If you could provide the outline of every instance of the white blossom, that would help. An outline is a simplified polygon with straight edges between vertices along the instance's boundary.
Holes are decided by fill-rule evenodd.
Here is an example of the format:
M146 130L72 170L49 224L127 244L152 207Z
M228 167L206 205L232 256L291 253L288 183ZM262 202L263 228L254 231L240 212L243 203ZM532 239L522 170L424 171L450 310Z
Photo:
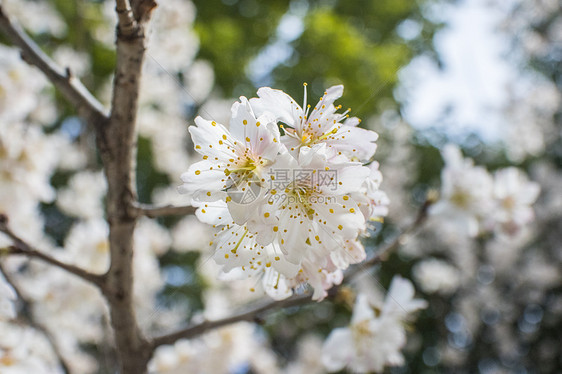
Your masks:
M279 132L276 125L265 115L259 117L255 116L246 98L241 97L241 101L234 104L232 108L232 117L230 125L230 131L220 124L197 117L195 121L198 126L189 128L196 150L203 156L203 160L192 165L187 172L182 175L183 184L180 191L188 194L196 201L214 201L222 199L230 202L232 198L228 198L226 190L233 188L237 190L251 190L252 183L256 186L265 181L265 174L280 152Z
M41 333L31 328L1 321L0 322L0 330L2 333L0 336L0 372L7 374L48 373L58 374L63 373L62 369L58 366L56 358L49 344Z
M72 227L65 241L65 251L64 255L68 261L92 272L101 273L107 271L110 263L108 234L109 236L109 229L107 223L100 219L79 222Z
M231 278L259 278L261 282L251 290L262 290L276 299L288 297L303 285L308 284L314 289L313 298L319 300L327 295L326 290L341 282L345 268L364 259L365 252L358 238L366 229L366 220L387 215L388 198L379 188L382 177L376 162L365 168L359 158L370 158L375 149L376 133L339 123L345 116L337 113L332 101L340 96L343 88L338 86L329 89L316 110L311 111L310 124L303 119L291 122L294 131L285 128L283 136L279 131L279 125L273 118L288 124L288 113L298 107L282 108L274 105L276 100L293 102L285 93L267 88L258 90L260 97L249 100L243 97L233 105L229 130L214 121L196 120L197 127L190 128L195 148L203 157L203 161L194 164L181 176L184 183L179 189L193 199L192 204L197 207L196 215L200 221L221 227L211 244L216 247L215 260ZM310 134L309 138L294 149L289 145L297 130L300 135ZM311 126L320 122L329 135L319 135ZM358 145L365 153L347 149L351 144ZM361 134L363 144L347 134Z
M361 160L368 160L374 155L376 148L375 142L379 136L374 132L357 127L360 122L359 118L347 116L349 109L343 113L336 113L342 106L334 106L333 102L343 95L343 85L329 87L313 109L309 112L310 106L307 105L307 93L305 84L304 101L302 108L292 98L282 91L264 87L258 90L258 97L251 100L252 106L258 115L262 113L272 113L276 119L284 124L283 128L286 135L283 139L289 151L297 155L301 147L305 146L310 147L319 143L327 144L329 148L340 154L343 153L347 156Z
M198 251L205 251L208 247L209 238L212 237L212 230L209 225L203 223L193 216L187 216L177 223L172 230L173 243L173 247L177 252Z
M104 213L103 201L102 200L107 188L105 178L101 172L84 171L76 173L70 178L67 187L58 191L57 204L62 211L70 215L81 218L88 219L102 218Z
M153 358L149 364L149 372L163 374L179 374L195 372L223 374L231 373L248 363L256 370L259 366L255 364L256 357L267 355L267 348L255 335L254 327L247 323L240 323L214 330L194 340L180 340L172 346L163 346L157 349ZM270 366L266 366L266 371L254 371L263 374L269 373Z
M425 300L413 299L414 291L412 284L399 276L395 276L383 304L379 305L372 305L366 295L358 294L349 327L338 328L333 330L325 342L322 353L322 362L330 372L338 371L347 368L354 372L362 373L373 372L381 372L385 366L399 366L405 362L400 349L406 344L406 334L403 324L411 313L426 306Z
M526 175L520 170L513 167L498 170L494 175L494 196L496 203L493 212L493 224L497 225L500 232L508 234L514 234L520 231L522 228L533 220L534 216L532 205L536 200L540 191L539 184L529 181Z
M493 181L491 175L482 167L474 166L472 160L463 158L459 148L450 144L444 147L442 154L445 161L445 166L441 174L441 198L436 204L432 206L430 212L448 224L453 225L461 231L472 237L478 234L481 219L489 213L493 206Z
M413 269L413 275L416 281L425 292L430 293L440 293L444 295L448 295L454 292L458 287L460 283L459 270L448 263L444 261L433 258L422 261L416 264Z

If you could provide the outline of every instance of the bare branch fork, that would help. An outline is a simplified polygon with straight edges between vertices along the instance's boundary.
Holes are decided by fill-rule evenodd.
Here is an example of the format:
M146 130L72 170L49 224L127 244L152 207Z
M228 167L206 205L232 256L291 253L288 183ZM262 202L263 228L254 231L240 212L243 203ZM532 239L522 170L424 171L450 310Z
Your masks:
M174 344L177 340L193 338L202 334L212 329L243 321L259 321L263 315L278 310L290 307L299 306L314 302L310 294L304 294L300 295L296 295L284 300L274 301L256 306L244 311L225 318L212 321L207 321L189 326L181 330L154 338L151 343L153 349L165 344ZM352 282L357 276L370 269L381 262L389 255L400 246L406 237L421 227L427 217L427 213L432 201L428 199L419 209L416 219L404 229L394 239L381 249L372 257L361 264L352 268L345 274L344 281L341 285L331 288L328 292L328 298L332 299L337 296L341 287Z
M103 123L107 116L105 108L88 90L79 80L71 75L69 69L63 69L48 57L26 33L22 30L20 26L12 22L0 3L0 31L16 46L21 50L22 57L26 62L39 68L68 101L74 105L77 110L79 115L95 126Z
M18 286L11 277L5 270L0 262L0 273L15 292L19 305L18 314L22 320L31 327L40 332L44 335L51 346L61 368L65 374L69 374L70 372L69 367L61 353L55 339L45 326L35 320L31 314L32 304L22 293Z
M108 185L106 204L106 214L110 229L109 239L111 264L107 273L103 276L104 282L103 292L109 304L111 320L122 374L146 374L146 365L153 351L139 329L133 307L133 273L132 268L134 228L138 217L133 206L136 202L134 163L136 152L136 118L141 74L145 48L145 27L156 4L155 0L116 0L116 9L118 16L116 47L117 56L111 110L108 117L103 107L80 82L58 66L15 24L9 18L0 5L0 29L14 45L20 48L24 60L38 67L65 97L96 130L96 139ZM13 254L20 254L38 258L80 276L99 281L85 274L77 268L60 262L27 246L21 239L11 235L16 244L8 250Z

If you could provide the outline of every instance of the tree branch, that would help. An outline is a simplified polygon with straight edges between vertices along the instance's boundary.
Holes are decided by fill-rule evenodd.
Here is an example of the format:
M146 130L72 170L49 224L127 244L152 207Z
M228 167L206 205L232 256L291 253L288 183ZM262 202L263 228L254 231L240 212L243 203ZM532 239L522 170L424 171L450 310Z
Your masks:
M385 246L378 251L375 255L347 271L344 278L347 284L349 283L355 278L363 272L386 260L389 255L402 244L406 237L419 228L426 221L429 208L434 202L432 199L428 199L420 206L415 220L403 229L401 231L396 237Z
M127 37L131 37L132 36L139 31L139 27L135 18L134 17L130 4L128 0L116 0L116 7L115 9L118 16L118 26L123 35Z
M99 275L91 273L79 267L70 264L64 263L44 253L33 248L11 230L8 225L8 220L6 216L0 213L0 232L5 234L13 241L13 245L2 251L1 254L14 255L22 255L31 258L35 258L66 271L67 272L79 277L86 281L95 285L103 291L105 287L105 283L103 275Z
M207 321L189 326L176 332L160 336L153 339L151 345L153 350L161 345L172 344L181 339L189 339L200 335L212 329L242 321L256 321L260 319L262 315L280 309L308 304L313 302L311 294L303 294L301 295L296 295L284 300L270 302L233 315L222 319L211 321ZM381 262L394 250L400 246L406 236L410 234L421 226L426 220L429 207L433 202L428 199L419 209L416 219L404 229L390 242L375 255L362 264L352 268L345 274L344 281L341 285L332 287L328 292L327 298L335 298L342 286L349 283L360 274Z
M161 336L153 339L152 344L153 350L161 345L172 344L181 339L187 339L196 337L210 330L238 322L245 321L251 322L260 320L260 316L265 313L270 312L274 310L303 305L312 302L310 293L309 294L296 295L286 299L277 301L271 301L234 315L225 318L212 321L205 321L201 323L193 325L173 333Z
M33 319L31 312L32 304L22 293L11 277L6 271L0 262L0 273L15 292L19 306L18 315L31 327L42 333L46 338L50 344L57 359L64 373L69 374L70 372L69 367L61 353L53 335L48 330L48 329L38 322Z
M78 79L70 75L68 70L64 70L52 61L22 29L19 25L13 23L0 4L0 29L13 44L19 48L23 59L30 64L35 66L41 70L52 83L76 109L79 115L86 119L87 122L96 126L104 122L107 117L105 108L88 90Z
M104 294L109 304L111 320L122 374L139 374L146 373L146 367L151 354L148 342L144 337L138 325L134 309L133 294L133 238L137 217L134 207L136 196L135 186L136 132L136 121L141 75L146 46L145 27L149 19L151 11L157 4L152 0L143 0L138 4L144 4L141 10L132 7L135 20L131 19L131 7L127 0L116 0L119 22L117 29L116 51L117 57L116 63L110 116L107 125L99 128L97 132L97 144L103 164L108 187L106 201L106 215L110 230L109 236L110 252L110 267L106 275L107 286Z
M178 206L168 205L159 207L155 207L150 205L140 204L135 204L134 208L137 215L140 216L145 216L151 218L155 218L164 216L181 215L190 215L194 214L197 208L192 206Z

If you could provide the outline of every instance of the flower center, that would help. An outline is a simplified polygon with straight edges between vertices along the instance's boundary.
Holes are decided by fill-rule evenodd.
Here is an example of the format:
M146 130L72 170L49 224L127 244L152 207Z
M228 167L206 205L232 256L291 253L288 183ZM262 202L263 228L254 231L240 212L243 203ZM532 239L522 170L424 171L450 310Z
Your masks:
M463 209L468 208L470 201L470 195L466 192L462 190L456 190L452 195L450 199L453 204Z

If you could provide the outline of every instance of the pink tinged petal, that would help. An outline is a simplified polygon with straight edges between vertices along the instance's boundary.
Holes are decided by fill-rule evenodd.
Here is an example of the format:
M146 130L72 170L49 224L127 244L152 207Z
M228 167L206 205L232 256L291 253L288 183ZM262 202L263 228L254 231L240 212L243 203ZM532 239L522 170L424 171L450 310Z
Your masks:
M323 300L328 294L327 290L341 283L343 279L343 273L340 269L330 272L326 269L322 269L318 271L313 270L313 274L310 274L308 282L312 286L314 291L312 296L312 300L319 301Z
M331 253L330 257L333 263L339 268L343 269L347 268L350 264L354 264L363 261L366 257L366 253L362 244L358 241L348 241L345 246L338 248L338 250Z
M332 331L325 342L322 349L322 362L323 364L329 372L333 372L341 370L349 364L354 358L354 343L351 330L347 328L337 328Z
M280 136L278 128L271 115L267 113L263 114L256 118L248 101L245 97L240 97L241 102L235 103L232 107L232 118L230 124L231 132L238 142L250 150L250 154L256 157L260 156L268 160L274 160L280 148Z

